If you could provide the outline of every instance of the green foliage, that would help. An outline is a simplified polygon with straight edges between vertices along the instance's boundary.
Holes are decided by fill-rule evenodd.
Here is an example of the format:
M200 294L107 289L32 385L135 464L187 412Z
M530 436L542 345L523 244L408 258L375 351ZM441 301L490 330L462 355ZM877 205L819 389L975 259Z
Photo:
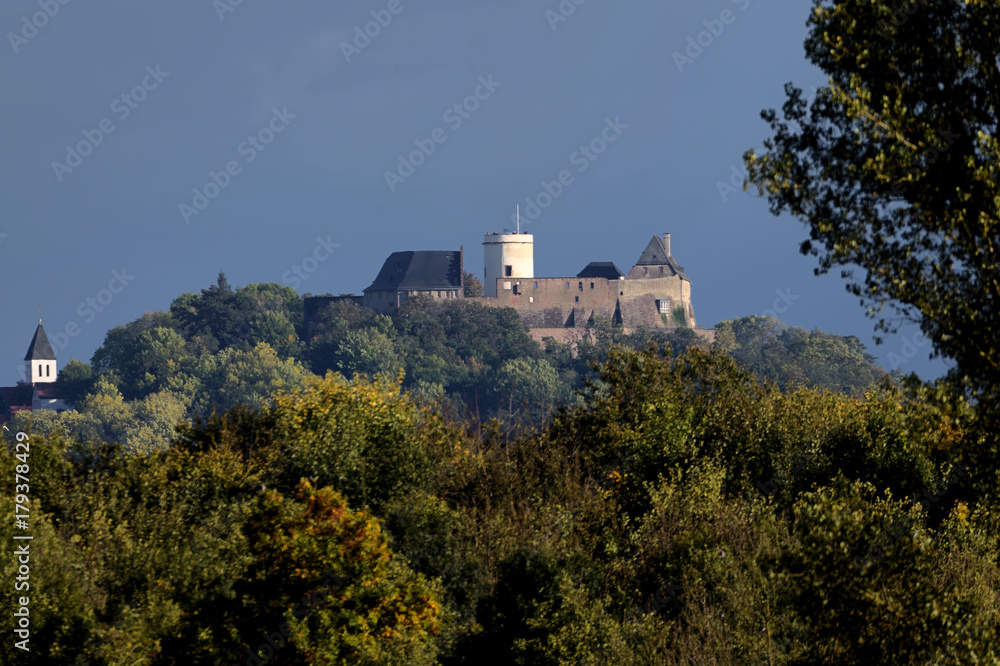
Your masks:
M299 486L293 502L272 491L266 494L261 507L251 514L248 525L251 534L250 549L256 555L245 595L267 600L256 614L283 616L289 629L289 645L283 658L306 658L319 664L434 664L435 644L432 637L440 631L440 605L435 587L389 552L378 524L365 514L349 512L345 501L328 488L316 489L304 480ZM338 584L315 609L299 619L293 602L333 572Z
M117 327L108 332L103 345L96 351L91 361L95 373L101 375L114 374L116 386L126 400L137 400L156 392L168 390L191 397L197 386L195 359L188 350L185 339L174 329L161 326L154 326L154 321L148 315L127 325Z
M685 310L682 305L677 305L672 312L672 320L674 325L680 327L687 327L687 320Z
M92 367L72 357L69 362L59 371L55 384L56 395L60 396L64 402L73 406L92 390L94 382Z
M748 182L768 197L773 214L790 213L807 224L810 238L801 245L802 253L818 257L817 273L844 266L850 292L859 298L882 331L893 331L903 320L917 322L937 353L956 362L951 376L955 386L996 404L1000 377L1000 347L995 343L998 326L1000 287L996 277L1000 263L1000 141L995 126L1000 107L1000 74L996 65L1000 3L990 0L899 3L888 0L817 0L808 20L807 57L830 78L811 102L804 99L801 90L788 83L781 118L774 109L761 113L774 135L765 141L763 154L747 151ZM861 266L865 275L855 278L850 266Z
M428 486L435 463L447 453L448 434L439 418L418 407L406 396L400 396L398 386L380 378L370 381L361 377L351 382L329 373L326 378L310 380L305 387L277 397L272 414L275 441L279 442L285 462L284 479L313 478L343 493L360 506L382 506L392 498Z
M388 334L376 326L370 328L347 332L338 344L336 355L338 367L345 376L350 377L360 374L372 376L380 375L390 380L394 379L404 371L404 362L393 339L395 331L390 328Z
M476 298L484 296L484 288L482 283L472 272L465 272L463 279L464 284L463 291L463 296L467 298Z
M886 374L874 364L875 358L866 352L860 340L854 336L844 337L825 333L817 329L811 332L795 327L786 327L774 317L753 316L716 323L716 347L730 355L760 378L775 382L785 390L792 390L796 385L807 384L853 395L861 395Z
M215 355L203 355L198 371L205 388L195 401L195 410L200 413L207 413L213 408L225 411L239 404L256 409L267 404L272 394L280 389L302 386L310 375L306 369L294 359L283 359L267 344L262 342L250 350L245 351L229 348Z
M483 424L477 437L383 379L313 378L252 408L241 406L179 427L175 446L136 457L120 447L80 447L56 435L32 438L32 517L39 560L33 567L32 625L38 648L24 663L69 663L79 655L94 663L245 663L252 657L295 663L368 664L630 664L995 663L1000 660L996 490L971 468L989 456L961 461L984 438L976 409L953 395L886 384L858 397L808 388L780 391L724 353L691 347L677 355L654 343L642 352L610 345L575 404L564 406L542 430L523 430L514 438L496 422ZM136 442L135 423L176 414L160 392L130 403L103 376L74 418L92 418L91 427L124 430L124 442ZM501 364L516 391L554 385L555 367L549 360ZM545 356L557 361L566 351L550 341ZM11 449L2 449L0 465L16 465Z

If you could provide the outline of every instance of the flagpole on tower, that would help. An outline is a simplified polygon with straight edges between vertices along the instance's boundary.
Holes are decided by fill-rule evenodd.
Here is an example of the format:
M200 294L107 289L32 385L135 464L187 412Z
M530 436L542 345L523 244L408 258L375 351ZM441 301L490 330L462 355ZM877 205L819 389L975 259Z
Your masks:
M517 234L519 234L519 204L516 205L517 217Z

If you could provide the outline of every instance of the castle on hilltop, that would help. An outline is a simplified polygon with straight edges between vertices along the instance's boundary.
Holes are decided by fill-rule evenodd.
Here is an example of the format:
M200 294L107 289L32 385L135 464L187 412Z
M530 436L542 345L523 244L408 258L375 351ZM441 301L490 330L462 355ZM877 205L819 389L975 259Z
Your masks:
M373 283L359 296L334 297L326 296L305 298L305 318L307 337L321 308L330 301L349 300L383 313L393 312L413 296L421 295L436 300L460 299L482 303L487 306L515 308L534 337L550 336L564 339L569 331L593 328L595 317L605 317L629 330L639 328L697 327L691 297L691 282L672 255L669 232L651 239L631 270L626 275L612 262L591 262L573 277L539 277L534 274L533 235L526 233L491 233L484 236L484 297L465 297L464 247L454 251L404 251L392 253L385 261Z

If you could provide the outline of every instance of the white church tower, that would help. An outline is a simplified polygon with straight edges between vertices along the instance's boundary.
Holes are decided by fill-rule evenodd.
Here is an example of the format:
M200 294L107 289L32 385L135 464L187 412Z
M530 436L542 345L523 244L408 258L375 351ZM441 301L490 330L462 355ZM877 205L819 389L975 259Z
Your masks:
M38 326L32 339L24 360L26 364L26 378L28 382L34 384L55 382L57 375L57 366L56 357L40 320Z

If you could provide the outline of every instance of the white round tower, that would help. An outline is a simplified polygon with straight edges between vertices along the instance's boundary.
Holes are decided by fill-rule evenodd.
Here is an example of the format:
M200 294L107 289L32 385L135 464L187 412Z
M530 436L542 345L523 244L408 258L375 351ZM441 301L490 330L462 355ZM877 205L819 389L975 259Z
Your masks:
M533 278L533 235L525 233L511 234L498 234L494 233L484 236L484 296L497 298L497 280L509 278Z

